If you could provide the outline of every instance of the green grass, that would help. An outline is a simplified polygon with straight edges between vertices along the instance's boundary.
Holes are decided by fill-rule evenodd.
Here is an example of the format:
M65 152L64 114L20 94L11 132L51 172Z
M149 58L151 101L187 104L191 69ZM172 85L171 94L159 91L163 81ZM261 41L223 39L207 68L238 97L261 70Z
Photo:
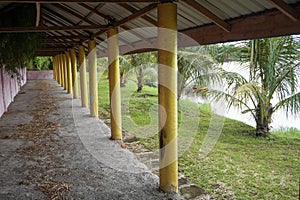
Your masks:
M212 196L218 199L287 199L298 199L300 172L300 135L298 130L294 129L281 129L272 133L270 140L253 137L255 129L237 120L225 119L219 116L214 116L211 112L210 106L206 104L200 106L185 100L179 102L179 129L178 133L179 159L179 170L188 177L191 181L204 189ZM123 127L137 137L145 147L153 151L157 151L158 147L157 128L157 88L144 87L142 93L135 93L136 87L134 82L129 82L127 87L121 88L122 94L122 109ZM217 125L209 130L216 130L224 124L222 132L213 149L204 158L200 157L199 153L205 140L211 120ZM104 78L99 80L99 109L101 116L109 117L108 79ZM143 97L142 94L151 94L151 96Z
M281 127L279 128L274 130L271 134L278 137L296 138L300 138L300 130L299 130L295 128L291 128Z

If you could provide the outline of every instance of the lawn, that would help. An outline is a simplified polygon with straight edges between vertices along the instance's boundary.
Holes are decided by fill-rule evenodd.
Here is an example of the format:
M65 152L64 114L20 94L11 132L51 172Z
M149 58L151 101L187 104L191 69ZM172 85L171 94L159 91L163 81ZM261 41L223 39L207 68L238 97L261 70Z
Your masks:
M182 99L179 103L179 123L178 140L179 146L179 170L193 182L203 188L212 196L219 199L299 199L300 161L300 134L299 130L293 129L282 129L272 134L270 140L262 139L253 137L254 128L238 121L229 119L214 115L211 111L210 105L206 104L199 105ZM144 86L142 93L135 93L136 87L134 82L130 81L126 87L121 88L122 94L122 110L123 128L136 136L145 147L153 151L157 151L158 147L157 130L157 89ZM102 77L99 81L99 108L100 116L105 119L109 118L108 79ZM206 137L208 132L214 132L214 129L217 133L220 129L220 136L217 134ZM218 139L215 145L208 139ZM209 144L213 147L211 151L206 145ZM204 154L199 151L205 149Z

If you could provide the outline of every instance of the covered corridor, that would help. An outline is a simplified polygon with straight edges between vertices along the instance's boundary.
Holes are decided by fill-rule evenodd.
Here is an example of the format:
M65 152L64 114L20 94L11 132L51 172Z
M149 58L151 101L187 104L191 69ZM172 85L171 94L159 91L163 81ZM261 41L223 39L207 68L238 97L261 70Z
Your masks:
M56 199L161 199L171 197L158 190L158 177L150 172L144 164L140 163L128 149L123 149L118 141L110 140L110 130L101 120L91 117L88 110L81 107L80 100L73 100L71 95L69 94L53 80L31 80L24 86L0 121L0 199L43 199L47 198Z
M44 32L46 36L39 41L44 45L35 52L37 56L53 56L54 78L57 82L29 82L13 104L21 106L21 111L13 107L1 119L1 158L7 169L14 169L17 163L22 163L22 167L16 167L16 174L1 167L3 177L4 197L12 198L16 195L26 195L26 188L38 188L38 194L27 194L35 198L49 190L64 191L71 197L83 198L87 195L94 195L99 199L103 198L130 199L163 198L164 194L157 191L159 188L166 192L178 192L177 124L177 48L182 47L258 38L295 34L300 32L299 22L300 0L277 0L225 1L203 1L199 0L167 1L150 0L90 1L70 0L46 1L0 0L0 15L4 16L22 3L31 3L37 11L35 26L30 27L13 25L0 28L0 33L17 33ZM122 140L121 105L119 81L119 55L141 52L150 50L158 51L159 124L158 122L160 153L159 186L157 177L147 172L143 166L136 162L132 155L115 149L115 145L120 149L119 140ZM110 89L111 131L101 126L94 127L84 123L87 118L101 124L98 119L97 57L108 57L108 62ZM110 159L107 165L98 165L94 163L106 157L117 156L117 160L125 165L118 166ZM85 71L89 70L89 88L86 87L87 80L83 79L77 84L77 71L79 67L80 77L86 77ZM32 160L21 153L25 147L36 157ZM91 108L84 113L73 112L82 107ZM20 151L17 157L10 157L8 153ZM132 175L131 171L141 171L143 175ZM52 181L49 174L58 175ZM92 141L98 141L99 145L91 145ZM90 163L90 165L83 165L77 161ZM60 86L67 90L68 94L64 93ZM104 182L97 183L102 177ZM109 141L110 137L118 141ZM100 154L105 148L106 154ZM61 177L70 177L68 181ZM7 180L8 175L14 176ZM102 136L94 134L101 132ZM66 163L66 158L72 158ZM30 172L36 172L34 177ZM78 179L71 185L72 180ZM81 95L81 102L77 98ZM78 89L80 84L81 94ZM73 190L67 190L70 186Z

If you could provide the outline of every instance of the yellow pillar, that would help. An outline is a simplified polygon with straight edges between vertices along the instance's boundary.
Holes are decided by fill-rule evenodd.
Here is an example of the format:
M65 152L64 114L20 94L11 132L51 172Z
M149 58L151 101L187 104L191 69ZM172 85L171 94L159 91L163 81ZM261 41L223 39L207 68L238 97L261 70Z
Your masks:
M68 90L68 83L67 79L68 81L67 71L66 56L66 54L64 54L62 55L63 59L63 64L64 78L64 89L67 90Z
M64 55L62 54L60 54L60 61L61 75L61 85L65 90L65 78L64 63Z
M53 56L52 59L52 63L53 71L52 69L53 73L53 79L56 80L56 56Z
M56 55L55 58L56 65L55 70L55 79L59 84L59 55Z
M88 52L89 52L88 56L89 74L89 82L90 100L90 110L91 116L99 118L98 117L98 96L97 77L97 71L96 52L96 44L95 40L89 40L88 43Z
M177 144L177 5L174 3L162 3L158 5L158 42L159 84L159 127L160 157L160 168L159 172L160 178L160 188L166 192L178 192L178 167Z
M73 98L75 99L79 98L78 89L77 71L77 65L76 54L75 49L71 49L70 52L71 63L72 73L72 78L73 94Z
M81 98L81 103L82 107L88 107L88 102L87 89L86 72L86 64L85 51L83 46L81 44L78 49L79 53L78 54L78 60L80 68L80 80Z
M58 68L57 75L58 82L61 86L61 66L60 53L57 57L57 65L58 67L57 70Z
M122 124L121 113L121 97L120 86L119 59L119 55L118 36L118 32L117 28L113 28L108 30L108 52L109 74L109 78L110 100L110 107L111 129L111 138L117 140L122 140L122 127L121 122Z
M68 93L72 94L73 92L72 76L72 71L71 64L70 53L68 52L66 52L66 61L67 77L68 87L67 89Z

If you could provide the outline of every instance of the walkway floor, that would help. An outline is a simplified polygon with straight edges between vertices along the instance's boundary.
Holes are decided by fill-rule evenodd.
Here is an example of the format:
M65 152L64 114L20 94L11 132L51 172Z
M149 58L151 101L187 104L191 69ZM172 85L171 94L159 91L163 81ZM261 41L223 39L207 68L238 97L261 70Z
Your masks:
M8 112L4 114L0 120L0 199L128 199L164 199L171 198L158 190L158 177L150 172L145 165L139 162L129 150L123 149L117 141L110 140L110 130L101 120L90 117L88 109L82 108L79 100L72 100L72 96L64 91L54 80L38 80L36 81L28 81L9 108Z

